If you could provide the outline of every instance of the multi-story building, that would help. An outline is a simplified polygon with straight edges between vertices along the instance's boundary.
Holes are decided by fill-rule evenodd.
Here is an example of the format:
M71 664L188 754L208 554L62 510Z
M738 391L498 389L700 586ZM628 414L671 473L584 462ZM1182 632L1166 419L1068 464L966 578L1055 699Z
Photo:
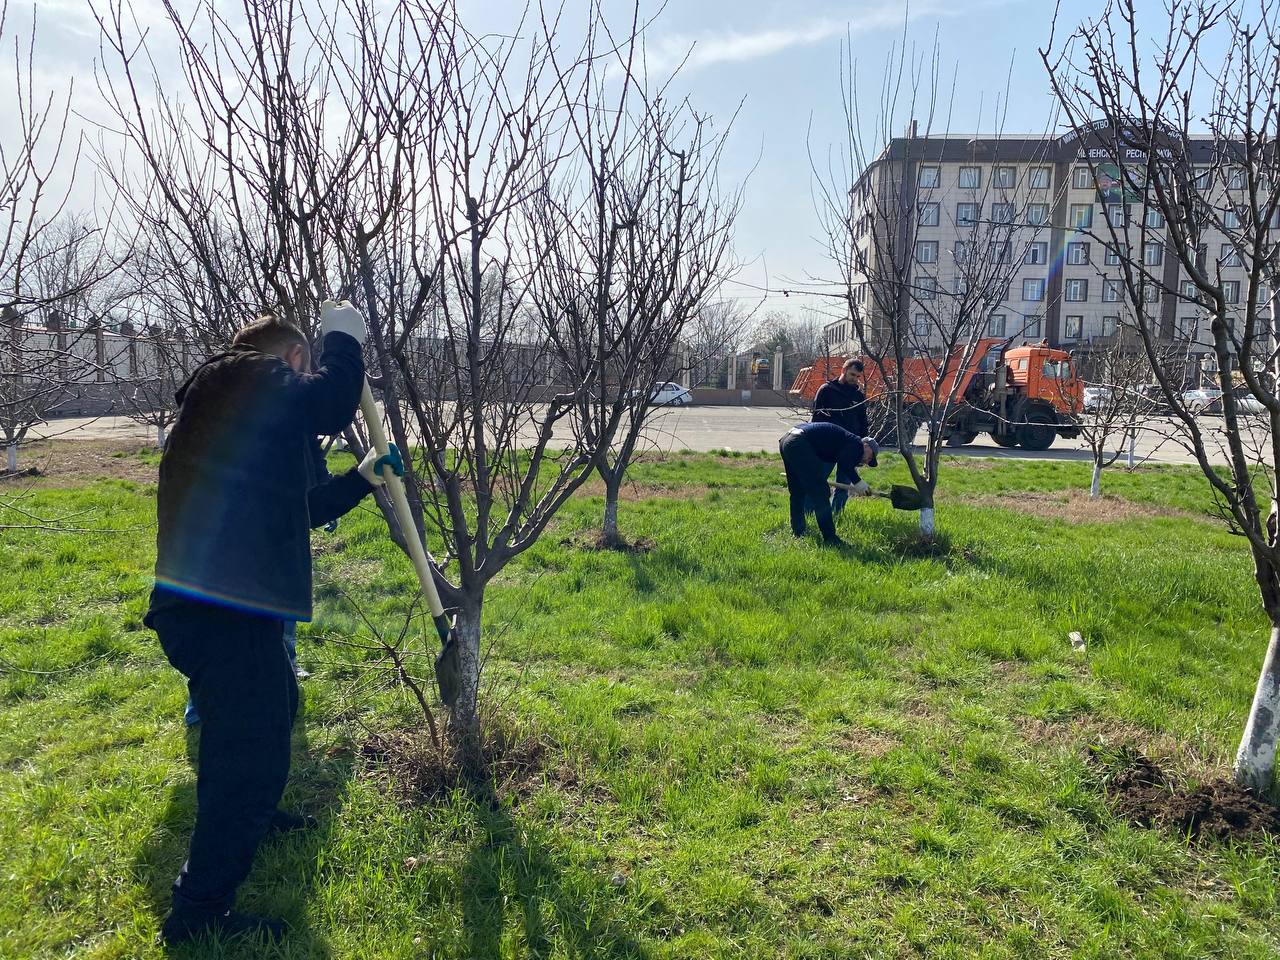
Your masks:
M1140 198L1125 189L1102 147L1085 146L1073 133L1057 138L1018 137L916 136L913 131L892 140L851 191L853 317L828 323L823 334L833 353L854 354L859 346L855 323L862 318L869 340L883 335L884 319L871 286L884 274L877 264L890 256L910 273L895 310L910 317L917 347L928 348L931 301L959 291L975 272L966 257L1010 257L1007 267L987 273L1001 277L999 295L991 297L984 335L1056 345L1084 359L1113 343L1125 320L1126 295L1114 237L1121 237L1163 289L1151 283L1144 294L1160 319L1159 334L1171 348L1181 348L1192 371L1211 352L1207 316L1188 291L1177 257L1164 248L1165 225L1157 210L1145 210ZM1227 302L1242 304L1248 280L1225 234L1209 231L1200 255L1222 264ZM1228 177L1222 200L1225 226L1232 226L1231 187L1244 185ZM1211 142L1191 143L1192 162L1211 163ZM909 229L890 226L897 211L910 211L915 218ZM1131 150L1130 161L1145 169L1146 153ZM891 239L874 233L877 229L901 234Z

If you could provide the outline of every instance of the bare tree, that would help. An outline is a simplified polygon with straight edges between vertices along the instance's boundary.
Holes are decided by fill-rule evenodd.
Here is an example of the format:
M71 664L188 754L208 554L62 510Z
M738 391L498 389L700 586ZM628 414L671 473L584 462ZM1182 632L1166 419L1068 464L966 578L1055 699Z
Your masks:
M617 527L620 490L656 407L656 388L667 376L684 374L723 349L738 332L732 328L733 313L707 310L711 293L732 268L730 238L741 195L721 196L717 170L728 127L713 135L709 118L697 114L687 103L672 106L664 98L665 90L650 91L639 62L638 5L629 36L621 43L609 31L590 29L586 46L570 64L553 64L565 97L570 131L565 160L572 172L535 195L531 241L547 253L530 287L532 306L545 329L557 367L576 385L574 418L578 447L595 452L594 466L606 486L602 544L613 548L626 545Z
M1280 212L1280 58L1275 4L1242 0L1171 0L1156 21L1155 44L1141 31L1135 0L1111 0L1099 18L1086 21L1063 39L1055 35L1041 54L1055 92L1099 186L1106 213L1095 230L1119 256L1114 282L1121 288L1154 377L1230 528L1248 540L1263 609L1271 622L1271 635L1235 763L1236 780L1260 792L1273 786L1280 721L1280 551L1275 467L1280 446L1276 294ZM1188 373L1186 361L1169 362L1165 344L1199 338L1191 329L1207 322L1207 343L1223 396L1220 442L1182 396ZM1226 456L1226 472L1210 460L1219 441Z
M876 117L864 125L856 66L846 45L841 66L846 138L823 170L814 160L823 230L866 367L866 386L872 421L886 423L882 438L898 447L921 498L920 525L923 536L934 536L934 500L944 443L965 444L977 436L952 418L957 409L1002 389L994 378L969 376L994 348L993 362L1009 342L1042 337L1043 317L1015 315L998 331L991 324L1032 244L1046 227L1053 198L1026 156L1003 153L1005 142L1000 136L972 142L967 155L948 155L945 134L954 94L940 68L938 43L923 52L908 47L904 39L887 54ZM962 205L941 202L954 196L938 180L943 160L966 159L993 167L993 175L965 190ZM1008 429L993 434L1016 443L1014 430L1031 419L1032 411L999 408ZM942 250L931 229L949 217L959 240L952 250ZM912 441L921 422L928 427L923 453L913 451ZM1007 171L998 181L994 169Z

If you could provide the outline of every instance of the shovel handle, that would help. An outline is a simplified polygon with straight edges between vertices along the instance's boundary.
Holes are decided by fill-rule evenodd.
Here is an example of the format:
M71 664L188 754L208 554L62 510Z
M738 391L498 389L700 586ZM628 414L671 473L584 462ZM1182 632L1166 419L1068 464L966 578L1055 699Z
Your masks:
M447 636L447 623L426 552L419 536L409 506L403 482L388 465L383 465L382 473L390 499L429 610L439 630L443 620ZM367 380L363 383L360 407L372 446L384 457L389 451L387 439L378 409Z

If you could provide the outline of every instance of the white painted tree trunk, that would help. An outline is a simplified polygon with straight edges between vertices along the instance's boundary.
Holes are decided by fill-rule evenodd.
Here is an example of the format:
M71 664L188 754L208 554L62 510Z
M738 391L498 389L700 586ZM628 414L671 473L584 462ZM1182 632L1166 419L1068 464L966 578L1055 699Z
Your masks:
M616 543L620 540L618 525L618 501L616 493L607 493L604 513L602 534L605 543Z
M1136 464L1136 429L1130 432L1127 459L1127 467L1132 470Z
M935 534L934 507L925 507L920 510L920 529L922 534L927 537L932 538Z
M459 760L468 771L477 775L480 771L482 742L478 701L482 612L482 600L464 600L458 611L455 622L455 635L459 650L459 678L458 693L450 712L450 738Z
M15 443L10 443L7 447L7 468L9 472L17 472L17 463L18 445Z
M1266 655L1235 763L1234 776L1239 783L1262 794L1270 790L1274 779L1277 748L1277 738L1280 733L1280 627L1273 626Z
M156 424L156 431L157 445L158 449L162 449L165 442L166 432L163 424Z
M1092 475L1090 491L1090 496L1095 499L1100 497L1100 489L1102 470L1102 461L1096 458L1093 463Z

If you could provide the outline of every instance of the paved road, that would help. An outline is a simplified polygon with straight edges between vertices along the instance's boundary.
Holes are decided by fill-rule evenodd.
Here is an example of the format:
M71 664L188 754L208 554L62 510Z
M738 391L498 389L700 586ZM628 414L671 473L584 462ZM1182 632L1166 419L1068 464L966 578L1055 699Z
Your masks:
M694 406L664 410L652 420L647 431L648 449L667 451L689 450L704 451L724 448L737 451L776 450L778 438L791 425L802 420L801 416L786 407ZM122 417L70 418L52 421L33 433L37 436L95 439L154 439L154 431ZM1167 419L1158 418L1151 421L1140 435L1136 445L1136 459L1141 462L1192 463L1195 459L1177 440L1173 423ZM1089 454L1083 440L1058 440L1050 450L1040 453L997 447L984 435L972 444L960 449L948 448L947 453L999 458L1077 460L1089 460ZM1220 420L1206 418L1203 423L1207 431L1213 432ZM1225 455L1219 452L1212 458L1225 463Z

